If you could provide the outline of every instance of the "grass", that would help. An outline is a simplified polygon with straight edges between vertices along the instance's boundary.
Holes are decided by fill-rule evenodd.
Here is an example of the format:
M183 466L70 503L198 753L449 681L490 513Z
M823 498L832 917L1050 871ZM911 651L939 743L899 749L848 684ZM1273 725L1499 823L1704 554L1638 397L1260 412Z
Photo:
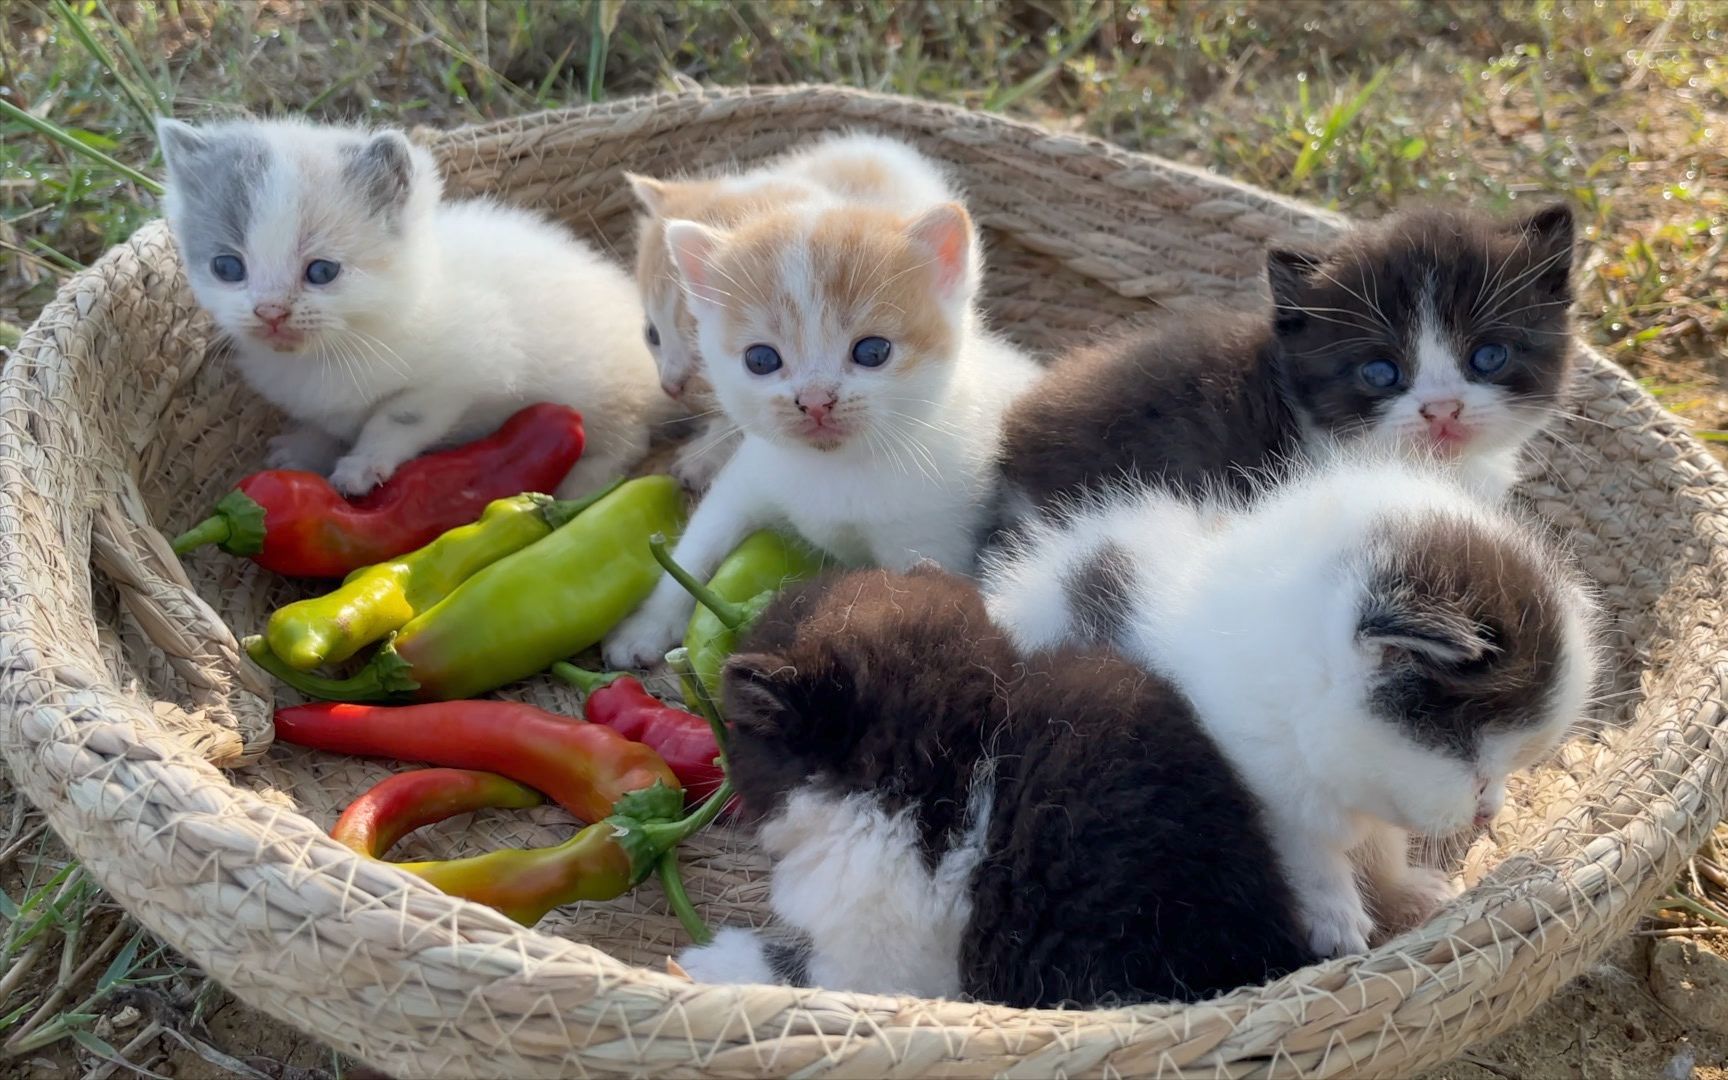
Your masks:
M1462 199L1497 209L1548 195L1572 198L1589 230L1579 313L1583 332L1717 445L1728 447L1728 398L1721 386L1728 319L1728 4L1675 0L1449 0L1172 2L1168 0L763 0L738 4L712 0L250 0L14 0L0 8L0 338L31 319L62 280L157 213L152 118L159 113L197 119L253 110L385 123L450 125L681 85L826 81L998 110L1203 166L1266 188L1363 215L1422 198ZM202 1027L206 989L171 953L138 934L45 836L30 848L34 818L24 814L0 841L0 1054L70 1047L93 1073L120 1056L140 1062L137 1033L151 1030L210 1064L221 1056ZM1675 930L1728 918L1714 853L1695 865L1659 914ZM150 1019L121 1041L112 1016L118 1000L156 1000ZM341 1072L341 1063L324 1061L312 1073Z

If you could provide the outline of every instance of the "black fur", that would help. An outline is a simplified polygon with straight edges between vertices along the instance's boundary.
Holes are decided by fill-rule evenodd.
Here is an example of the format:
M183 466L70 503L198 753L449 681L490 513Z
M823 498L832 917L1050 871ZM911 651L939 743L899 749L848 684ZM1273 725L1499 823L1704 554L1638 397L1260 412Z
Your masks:
M1509 223L1470 213L1430 210L1398 214L1348 234L1326 252L1269 251L1267 271L1271 302L1242 309L1201 308L1168 315L1156 325L1062 357L1008 413L999 460L1004 479L1043 506L1123 476L1192 492L1223 485L1246 495L1303 453L1306 429L1347 439L1373 425L1390 400L1407 391L1416 366L1417 312L1430 302L1454 350L1466 361L1479 344L1505 343L1512 354L1503 370L1484 377L1464 366L1466 378L1505 386L1519 407L1540 412L1561 402L1572 368L1568 318L1573 222L1569 208L1549 206ZM1387 389L1373 389L1359 377L1363 365L1378 358L1396 361L1407 377Z
M913 807L920 822L927 865L933 866L964 828L973 782L983 776L994 792L985 853L973 884L974 909L959 955L962 991L970 997L1018 1006L1199 999L1264 980L1312 961L1256 805L1174 686L1111 656L1067 653L1018 658L990 622L975 585L935 569L900 575L870 569L824 579L782 597L728 668L724 697L734 729L731 759L740 794L753 810L769 813L807 782L833 791L875 793L893 810Z
M1063 584L1076 624L1077 638L1089 642L1108 643L1116 640L1128 617L1133 594L1134 565L1131 555L1118 545L1107 541L1091 553L1065 577Z
M1541 564L1515 548L1480 536L1468 523L1455 521L1411 522L1392 527L1378 540L1384 553L1370 581L1356 631L1361 640L1382 646L1381 668L1370 696L1376 713L1419 743L1469 762L1476 759L1484 735L1535 726L1546 721L1564 654L1563 613L1547 601L1555 595Z

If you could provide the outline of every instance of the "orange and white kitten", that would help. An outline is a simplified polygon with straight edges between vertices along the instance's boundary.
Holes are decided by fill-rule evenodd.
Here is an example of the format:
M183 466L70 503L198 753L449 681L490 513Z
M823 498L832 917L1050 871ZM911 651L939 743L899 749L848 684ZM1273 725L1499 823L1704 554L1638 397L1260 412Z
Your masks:
M674 460L671 471L691 490L704 490L739 444L739 428L719 413L697 349L695 323L664 237L668 220L688 220L723 229L734 228L750 218L828 196L913 214L959 198L959 191L942 166L901 141L860 131L830 135L807 147L774 158L751 170L691 179L661 179L625 174L644 211L638 230L636 278L647 315L645 337L666 394L708 420Z
M975 306L982 261L972 223L961 204L944 202L914 217L825 197L747 220L729 232L682 219L667 222L665 240L688 297L709 379L725 414L743 430L743 441L698 506L676 550L677 561L702 579L752 530L785 525L844 562L875 564L902 571L926 557L951 570L971 573L995 497L994 468L1002 416L1012 397L1031 383L1037 368L1028 357L987 331ZM605 656L612 667L655 663L683 632L693 601L675 581L666 577L650 598L607 639Z

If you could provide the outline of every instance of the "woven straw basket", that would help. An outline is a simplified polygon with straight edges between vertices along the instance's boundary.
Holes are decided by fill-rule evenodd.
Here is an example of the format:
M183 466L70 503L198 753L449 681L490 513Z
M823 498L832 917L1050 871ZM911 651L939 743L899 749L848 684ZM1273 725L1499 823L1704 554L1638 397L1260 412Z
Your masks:
M152 224L69 283L32 329L0 377L0 742L12 775L99 882L142 921L248 1002L363 1060L401 1075L983 1076L1000 1074L1387 1075L1438 1063L1521 1019L1625 932L1723 811L1722 701L1728 476L1626 373L1593 355L1579 379L1575 415L1542 449L1548 467L1522 494L1566 534L1607 601L1617 683L1601 724L1519 785L1495 841L1473 848L1462 867L1473 888L1429 925L1374 950L1204 1004L1107 1011L1038 1011L780 987L703 987L666 973L665 958L685 941L653 882L619 902L562 909L532 931L353 854L324 835L339 808L389 767L269 745L272 687L238 658L234 631L253 632L294 587L242 561L211 552L177 564L162 536L188 525L251 466L279 422L210 349L211 329L188 291L167 231ZM1336 219L1197 171L993 117L828 87L659 96L429 136L456 192L485 192L545 210L627 255L634 208L620 170L667 174L762 158L821 131L862 126L908 138L957 169L990 242L989 301L996 323L1031 348L1048 349L1189 296L1248 298L1259 290L1264 245L1330 233ZM765 918L766 868L744 839L716 830L688 848L690 890L712 923L739 924ZM569 822L544 810L475 817L411 841L413 856L562 839ZM566 710L577 702L548 684L521 695Z

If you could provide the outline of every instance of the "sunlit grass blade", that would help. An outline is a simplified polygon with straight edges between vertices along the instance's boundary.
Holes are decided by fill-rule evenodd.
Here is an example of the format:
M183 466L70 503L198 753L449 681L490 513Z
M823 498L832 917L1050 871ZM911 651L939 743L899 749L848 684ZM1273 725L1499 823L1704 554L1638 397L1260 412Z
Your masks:
M605 64L611 34L616 27L622 8L622 0L591 0L593 17L588 66L586 74L586 91L590 101L600 101L603 95Z
M1306 142L1291 170L1289 181L1292 185L1303 183L1331 149L1377 91L1391 71L1391 67L1382 67L1352 98L1330 110L1319 134Z
M165 191L163 185L139 171L88 145L49 122L36 117L5 99L0 97L0 116L16 121L43 136L64 146L82 156L124 176L140 187L160 197Z
M123 95L147 127L153 127L157 111L142 92L138 89L93 34L82 16L63 0L54 0L55 8L73 35L98 63L107 69Z

